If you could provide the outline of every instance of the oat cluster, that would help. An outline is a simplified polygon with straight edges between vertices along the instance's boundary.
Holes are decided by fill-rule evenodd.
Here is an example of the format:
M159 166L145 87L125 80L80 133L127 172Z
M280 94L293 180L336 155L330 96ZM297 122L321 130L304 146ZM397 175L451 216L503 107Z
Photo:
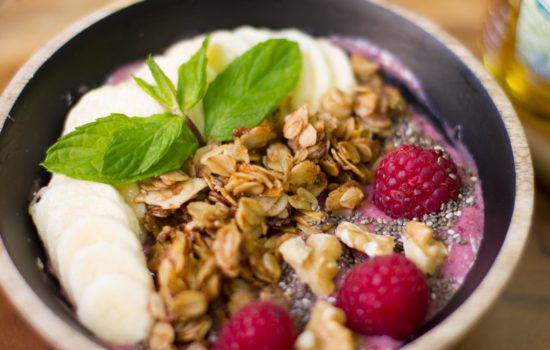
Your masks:
M253 299L271 300L288 308L291 302L278 283L284 273L293 273L318 296L329 296L334 290L333 277L337 274L344 245L366 252L370 249L393 250L393 239L358 230L335 234L337 217L349 215L366 199L365 185L372 181L374 169L392 129L407 113L405 104L398 90L383 83L377 65L360 56L354 55L350 59L360 85L350 91L331 90L324 95L319 112L312 113L306 105L292 111L286 102L264 122L255 128L235 130L233 140L225 144L212 143L200 148L182 169L140 183L140 194L137 200L146 204L147 210L144 221L149 237L147 248L148 266L155 276L157 291L152 300L150 309L156 320L148 346L153 350L172 349L175 344L185 344L186 349L205 349L215 341L217 331L230 316ZM335 340L341 347L353 341L350 331L345 328L342 312L325 303L313 307L312 320L319 319L320 324L309 323L298 348L330 349ZM328 334L319 328L326 323Z

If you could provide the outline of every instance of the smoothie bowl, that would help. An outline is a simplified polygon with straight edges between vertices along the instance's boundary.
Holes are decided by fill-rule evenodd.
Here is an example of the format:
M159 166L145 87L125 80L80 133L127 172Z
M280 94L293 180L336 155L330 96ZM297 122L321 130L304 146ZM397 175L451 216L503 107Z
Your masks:
M434 348L449 346L473 324L502 288L518 260L528 233L533 197L531 162L520 125L502 92L467 52L428 22L398 10L365 1L239 1L141 2L119 9L111 8L85 19L36 54L11 83L0 102L3 127L0 136L0 217L2 284L7 294L31 324L58 348L169 349L363 349Z

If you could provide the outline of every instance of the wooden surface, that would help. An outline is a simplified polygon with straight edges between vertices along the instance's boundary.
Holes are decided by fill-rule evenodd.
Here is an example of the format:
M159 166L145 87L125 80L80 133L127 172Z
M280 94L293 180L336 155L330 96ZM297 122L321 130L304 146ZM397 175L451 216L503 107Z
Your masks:
M457 349L516 349L520 348L539 349L550 349L550 332L545 331L550 323L550 279L545 276L550 272L550 196L538 190L534 228L525 255L512 281L502 296L476 327L459 343ZM95 8L110 2L105 0L0 0L0 91L4 87L20 65L27 59L32 52L68 24ZM472 51L477 53L477 41L488 0L442 0L438 1L412 0L396 0L391 1L431 18L461 41ZM29 328L8 303L4 296L0 296L0 349L51 349L33 330Z

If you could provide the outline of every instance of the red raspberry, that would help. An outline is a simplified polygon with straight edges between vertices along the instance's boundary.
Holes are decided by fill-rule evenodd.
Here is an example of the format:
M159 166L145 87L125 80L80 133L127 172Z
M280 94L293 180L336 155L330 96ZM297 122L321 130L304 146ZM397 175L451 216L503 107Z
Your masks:
M291 350L297 335L291 316L285 309L280 306L273 303L261 301L253 301L241 309L233 315L223 329L213 350Z
M403 339L413 334L422 325L427 313L429 292L425 276L412 262L402 255L395 254L393 255L375 257L364 263L355 267L347 273L342 284L337 293L336 305L345 312L348 327L364 335L388 335L397 339Z
M389 152L382 160L375 173L374 192L374 201L377 207L393 218L420 218L425 214L439 211L442 204L458 198L461 182L456 165L451 158L446 155L440 150L425 149L412 145L403 145Z

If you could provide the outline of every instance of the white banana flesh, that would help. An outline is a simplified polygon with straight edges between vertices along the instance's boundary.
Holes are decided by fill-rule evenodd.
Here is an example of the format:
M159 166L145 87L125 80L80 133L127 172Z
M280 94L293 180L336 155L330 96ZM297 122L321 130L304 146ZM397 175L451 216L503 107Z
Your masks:
M124 246L106 242L101 242L81 249L74 257L67 278L68 292L77 305L80 305L83 296L93 283L99 278L103 276L113 274L126 276L138 282L143 289L149 289L152 285L152 279L146 267L143 254L136 254Z
M327 60L328 65L332 76L332 82L335 88L348 92L357 84L352 68L349 62L349 59L345 53L341 48L337 47L325 39L317 39L318 45Z
M77 314L82 323L103 339L120 344L132 344L147 337L153 322L147 309L150 293L140 282L125 275L105 275L95 280L89 287L83 295L79 306L77 310Z
M121 113L130 116L148 116L164 112L163 108L132 81L129 81L113 86L106 85L92 90L85 94L69 113L65 125L64 134L71 132L77 127L95 121L96 119L108 116L114 113Z
M100 338L116 344L134 344L147 338L152 322L152 318L147 309L147 301L153 288L152 278L146 266L140 238L141 230L137 216L117 190L109 185L67 178L60 175L54 175L49 186L40 191L38 201L32 204L29 210L39 233L47 249L54 270L72 302L82 323ZM108 285L98 282L106 276L110 276ZM121 292L129 293L123 300Z
M137 204L133 201L139 193L139 187L135 184L116 187L103 184L71 179L55 173L49 186L39 192L40 201L32 204L29 209L41 238L46 245L54 270L73 302L80 321L100 338L116 344L133 344L147 339L152 323L152 318L147 309L149 297L153 287L152 279L146 266L140 240L142 233L139 223L145 212L144 204ZM356 85L349 61L342 50L323 39L316 39L296 30L275 31L244 26L231 31L217 31L212 33L208 52L208 78L210 82L229 65L231 61L255 45L271 38L285 38L298 42L303 55L303 64L301 76L292 97L294 108L307 102L312 112L316 112L324 93L333 87L346 90ZM69 113L63 133L67 134L78 127L114 113L121 113L132 117L145 116L166 112L166 110L139 88L134 81L130 79L124 83L99 87L86 93ZM155 60L176 86L179 66L190 58L200 48L205 35L178 42L168 49L164 55L155 56ZM199 130L204 131L204 116L202 102L186 113L195 123ZM153 78L144 64L135 75L153 84Z
M137 202L136 203L136 199L140 193L140 189L137 183L131 183L127 184L116 186L116 190L120 193L126 202L133 210L138 218L141 219L145 216L146 210L145 204Z
M69 284L69 272L72 266L75 256L81 251L89 247L102 243L108 243L122 247L132 252L135 256L139 256L142 251L142 244L127 226L115 219L105 216L96 215L79 220L71 224L64 232L59 239L57 249L58 274L62 281Z

